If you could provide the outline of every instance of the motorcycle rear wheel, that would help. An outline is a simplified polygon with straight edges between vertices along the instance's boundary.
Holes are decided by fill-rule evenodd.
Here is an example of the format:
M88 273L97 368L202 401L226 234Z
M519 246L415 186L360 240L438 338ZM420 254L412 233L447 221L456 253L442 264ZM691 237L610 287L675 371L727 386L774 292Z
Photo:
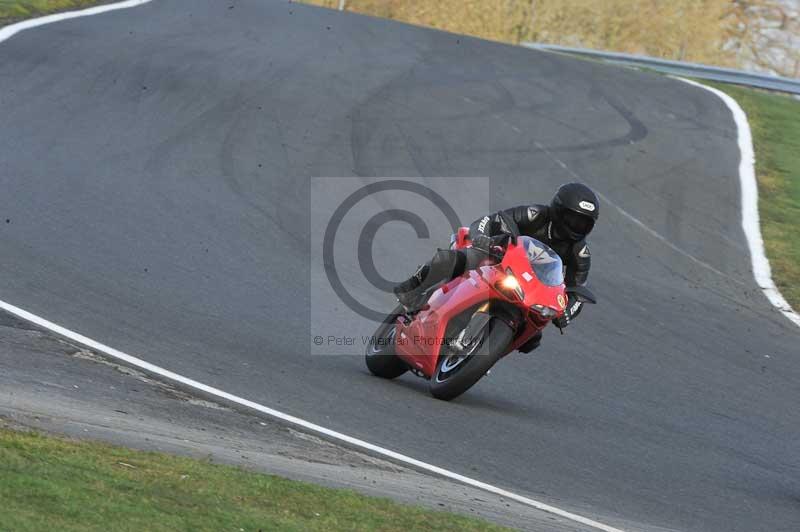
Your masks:
M432 395L438 399L449 401L459 396L465 392L481 379L497 361L507 348L513 336L513 331L507 324L498 319L492 319L483 330L481 334L468 346L462 350L443 353L438 362L434 374L431 378L429 388Z
M400 307L386 318L375 332L371 342L367 342L365 357L367 367L373 375L387 379L393 379L407 372L409 368L407 364L396 355L394 336L396 329L396 323Z

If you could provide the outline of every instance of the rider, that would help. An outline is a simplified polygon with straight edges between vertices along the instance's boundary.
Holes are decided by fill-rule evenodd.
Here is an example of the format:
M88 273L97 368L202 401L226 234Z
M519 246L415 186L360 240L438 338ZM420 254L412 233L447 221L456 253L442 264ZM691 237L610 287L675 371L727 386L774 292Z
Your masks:
M419 267L412 277L396 286L393 291L407 312L414 312L424 305L428 290L442 281L448 281L476 267L487 258L495 242L492 237L513 233L508 226L508 217L517 224L520 234L530 236L548 245L560 255L565 265L565 282L567 286L582 286L586 283L590 266L590 254L585 238L592 230L598 218L599 206L597 196L589 187L581 183L567 183L558 189L549 206L537 204L510 208L484 217L472 223L468 231L472 246L463 250L439 249L430 262ZM583 303L570 300L562 317L553 320L556 327L565 328L580 311ZM537 338L532 347L539 345Z

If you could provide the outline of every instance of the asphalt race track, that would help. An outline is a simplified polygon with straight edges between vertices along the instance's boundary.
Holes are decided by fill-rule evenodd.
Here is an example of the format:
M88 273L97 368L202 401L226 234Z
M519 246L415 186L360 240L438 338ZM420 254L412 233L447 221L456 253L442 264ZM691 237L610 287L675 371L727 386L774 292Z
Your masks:
M800 523L800 330L772 308L754 283L741 223L736 129L728 110L716 96L676 80L282 1L158 0L142 7L59 23L19 33L0 47L0 299L188 377L376 444L621 528L720 531L797 531ZM592 246L591 286L601 300L561 337L553 329L535 355L512 355L469 393L451 404L431 399L424 382L410 375L389 383L367 374L358 345L351 356L310 356L310 235L325 228L310 225L310 181L316 176L491 176L493 208L549 198L558 183L581 178L630 215L605 202ZM450 233L447 227L421 243L407 226L385 226L381 274L393 280L407 275ZM467 201L454 189L451 202Z

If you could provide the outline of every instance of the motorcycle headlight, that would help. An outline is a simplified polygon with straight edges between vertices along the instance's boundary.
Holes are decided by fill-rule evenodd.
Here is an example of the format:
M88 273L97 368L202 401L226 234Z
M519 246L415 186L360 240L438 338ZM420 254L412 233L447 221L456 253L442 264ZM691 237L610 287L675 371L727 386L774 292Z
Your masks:
M497 284L498 290L510 299L517 298L523 301L524 297L524 292L519 282L510 268L506 268L506 277Z

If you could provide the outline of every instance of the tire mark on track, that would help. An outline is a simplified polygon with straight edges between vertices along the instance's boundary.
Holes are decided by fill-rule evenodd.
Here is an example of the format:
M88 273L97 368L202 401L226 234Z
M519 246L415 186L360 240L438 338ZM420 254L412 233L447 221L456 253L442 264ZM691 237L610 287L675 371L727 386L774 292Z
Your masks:
M547 147L548 151L555 153L560 152L572 152L612 147L633 144L642 140L648 135L648 130L642 121L637 118L633 112L614 96L605 92L597 86L593 86L589 94L589 98L594 101L601 100L617 112L629 125L629 130L625 135L613 139L575 145L565 145L553 147Z

